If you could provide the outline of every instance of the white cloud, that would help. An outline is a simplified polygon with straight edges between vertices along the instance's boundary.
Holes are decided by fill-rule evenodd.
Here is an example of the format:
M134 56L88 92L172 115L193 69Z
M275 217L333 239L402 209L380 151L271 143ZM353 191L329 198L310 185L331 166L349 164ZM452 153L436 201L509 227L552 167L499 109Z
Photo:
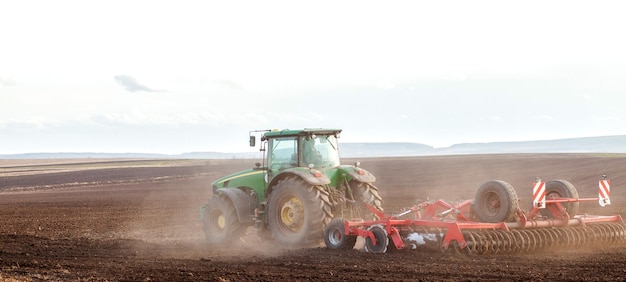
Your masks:
M124 87L127 91L132 92L142 91L149 92L153 92L158 91L139 83L134 77L126 75L116 75L114 78L117 83Z

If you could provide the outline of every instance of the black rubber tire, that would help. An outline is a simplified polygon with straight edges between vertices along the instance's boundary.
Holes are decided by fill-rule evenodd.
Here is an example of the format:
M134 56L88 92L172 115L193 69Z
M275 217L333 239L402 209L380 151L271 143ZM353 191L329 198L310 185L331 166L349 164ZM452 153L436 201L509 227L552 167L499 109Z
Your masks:
M378 217L363 205L363 203L367 204L376 208L381 211L384 211L382 207L382 197L379 195L377 187L369 183L365 183L356 181L352 181L349 183L353 194L353 196L357 203L358 213L362 216L364 220L375 220L379 219Z
M340 218L336 218L331 221L326 227L324 233L324 239L326 247L330 249L350 249L354 248L357 239L357 235L347 235L345 231L345 221Z
M579 197L578 193L575 187L569 181L557 179L558 180L550 180L545 183L546 195L546 199L555 198L553 197L564 198L574 198L578 199ZM561 203L570 217L575 216L579 209L579 202L571 202L567 203ZM547 209L541 209L540 212L543 216L550 218L554 217L552 213Z
M518 200L516 192L510 184L504 181L498 180L493 180L485 183L479 188L475 196L473 207L475 214L481 222L493 223L502 222L510 222L515 221L515 214L518 209Z
M205 206L203 220L204 227L203 227L207 241L211 244L218 244L227 242L241 238L245 230L244 226L238 219L236 210L232 202L227 197L214 195L214 196L210 198Z
M385 253L387 250L389 242L389 238L386 231L382 226L378 225L374 225L367 229L373 233L377 243L375 246L372 241L369 237L365 237L365 251L373 253Z
M332 214L327 195L323 193L320 187L314 186L297 177L288 177L279 181L269 196L269 200L266 208L268 227L273 239L280 244L287 246L296 246L301 247L319 243L323 237L323 232L325 227L332 218Z

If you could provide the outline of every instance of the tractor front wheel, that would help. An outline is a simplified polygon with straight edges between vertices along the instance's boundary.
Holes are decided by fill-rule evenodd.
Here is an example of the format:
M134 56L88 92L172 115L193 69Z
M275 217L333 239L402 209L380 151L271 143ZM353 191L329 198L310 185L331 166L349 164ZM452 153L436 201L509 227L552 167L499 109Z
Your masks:
M226 196L214 196L208 200L208 201L204 208L204 214L203 218L204 230L207 241L211 244L217 244L227 242L233 240L238 239L242 236L245 229L238 219L236 210L232 202Z
M271 193L267 205L268 227L274 240L281 244L288 246L304 246L318 243L323 237L323 232L326 225L332 217L331 208L327 197L319 187L312 185L297 177L289 177L280 180Z

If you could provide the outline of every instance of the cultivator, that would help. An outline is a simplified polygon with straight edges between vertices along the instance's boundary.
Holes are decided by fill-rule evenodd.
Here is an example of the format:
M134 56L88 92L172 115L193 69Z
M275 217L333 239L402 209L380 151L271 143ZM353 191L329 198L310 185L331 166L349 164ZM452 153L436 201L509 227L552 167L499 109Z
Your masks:
M373 207L367 206L380 219L371 221L336 219L330 222L325 231L324 238L327 247L333 249L342 249L353 248L357 237L365 237L365 250L374 253L383 253L390 249L434 249L446 252L463 252L477 254L524 253L550 249L567 248L577 248L583 246L601 246L626 243L626 228L620 215L606 216L596 216L577 213L580 202L596 201L603 207L610 204L610 182L604 175L599 183L597 198L578 198L578 193L572 184L564 180L556 180L545 182L537 179L533 186L533 208L526 213L518 207L519 200L513 187L504 181L490 181L481 186L473 200L467 200L454 205L441 200L420 203L397 214L387 215Z

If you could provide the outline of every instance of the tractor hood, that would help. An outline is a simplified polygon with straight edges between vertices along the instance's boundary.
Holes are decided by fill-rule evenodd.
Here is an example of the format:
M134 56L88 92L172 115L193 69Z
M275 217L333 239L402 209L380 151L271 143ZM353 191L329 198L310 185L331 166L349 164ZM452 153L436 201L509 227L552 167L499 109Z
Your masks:
M242 171L231 174L212 182L213 191L220 188L237 187L255 187L258 181L258 178L262 180L265 176L266 171L261 169L248 169Z

